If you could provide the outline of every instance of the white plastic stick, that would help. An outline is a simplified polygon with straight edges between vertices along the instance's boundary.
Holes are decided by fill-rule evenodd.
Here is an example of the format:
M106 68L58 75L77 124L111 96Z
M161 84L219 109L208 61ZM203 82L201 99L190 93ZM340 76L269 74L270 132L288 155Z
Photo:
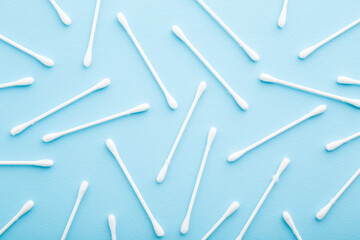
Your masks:
M166 88L155 70L155 69L148 58L137 40L130 27L123 13L118 13L117 16L118 20L126 31L135 45L140 54L151 72L161 89L166 98L167 102L170 107L170 108L175 109L179 106L178 105L176 101L171 95Z
M19 212L0 230L0 236L12 225L22 216L30 210L31 210L34 205L34 202L30 200L31 201L26 202Z
M32 77L25 77L27 78L23 78L19 80L7 83L4 83L0 84L0 88L5 88L19 86L27 86L33 84L34 80Z
M316 215L316 217L318 220L322 220L327 214L328 212L338 199L351 184L359 175L360 173L360 167L355 173L346 183L334 197L321 209L320 209Z
M360 85L360 80L356 80L348 77L342 76L338 76L337 81L340 84L345 84Z
M6 37L2 35L0 35L0 40L1 40L18 49L33 57L46 66L51 67L54 65L54 61L49 58L42 56L28 49L17 43Z
M104 79L89 89L76 96L57 106L48 111L29 121L19 125L11 129L10 133L13 135L16 135L20 133L30 126L52 114L67 106L76 101L84 97L97 90L102 89L106 87L110 84L110 80L108 79Z
M111 234L111 238L112 240L116 240L116 219L114 215L109 215L108 217L108 221Z
M71 24L71 20L69 16L63 11L55 1L56 0L49 0L50 2L53 6L57 12L60 18L64 24L68 26L69 25Z
M78 126L64 131L53 133L47 134L41 139L45 142L49 142L68 134L97 125L118 118L132 114L137 113L143 112L149 109L150 105L146 103L139 105L138 106L126 111L109 116L95 121Z
M298 89L307 92L326 97L332 99L340 101L354 106L360 108L360 99L352 99L340 96L322 91L314 89L300 85L281 80L264 73L260 75L260 80L264 82L272 83L276 83L282 85L287 86L291 88Z
M99 11L101 0L97 0L95 10L92 26L90 37L87 50L85 55L83 63L85 67L89 67L92 61L92 54L94 37L97 23Z
M107 147L116 159L121 168L134 191L143 207L151 222L154 230L157 236L159 237L164 236L164 232L162 228L158 222L155 219L146 203L136 185L126 167L122 161L119 155L116 147L112 139L107 139L106 142Z
M86 192L88 187L88 183L87 181L83 181L80 186L79 193L78 191L78 196L76 200L75 204L70 216L63 234L61 238L61 240L65 240L72 223L75 216L78 208L84 195Z
M245 148L239 151L232 154L228 157L228 161L232 162L238 159L249 151L268 141L273 138L291 128L303 122L308 119L318 115L322 113L326 110L326 105L320 105L310 112L306 114L302 117L291 123L280 129L276 131L264 138Z
M163 182L167 172L169 165L177 147L179 143L187 125L196 106L198 101L207 87L206 82L201 82L199 86L198 87L195 97L189 110L183 123L174 143L168 156L163 166L159 172L156 180L159 183Z
M290 162L291 161L287 158L284 158L281 163L275 175L274 175L270 184L263 195L256 207L247 221L241 232L237 238L235 239L237 240L241 240L246 232L248 228L251 223L262 205L270 192L276 183L277 181L278 183L279 178L282 173L286 168Z
M286 211L284 211L283 214L283 218L284 220L290 228L298 240L302 240L302 239L298 231L290 214Z
M303 59L304 59L314 52L316 50L325 44L351 28L360 23L360 18L343 28L338 31L325 39L314 45L308 48L303 50L299 53L299 57Z
M216 229L231 215L237 210L239 206L239 202L236 201L232 203L223 215L216 223L207 233L202 239L203 240L207 240Z
M248 105L247 102L240 97L226 82L220 75L210 64L201 54L192 44L187 38L183 32L178 26L174 25L172 28L173 33L186 44L201 61L209 70L219 81L231 95L239 106L244 110L248 109Z
M346 143L356 138L360 137L360 132L356 133L350 136L343 139L342 139L335 141L332 142L326 145L326 149L329 151L332 151L336 149Z
M221 27L233 38L246 53L253 61L258 61L260 58L258 54L252 49L243 42L227 25L217 16L203 0L197 0L200 5L206 10Z
M34 166L45 167L49 167L53 166L54 162L53 160L49 160L45 159L46 160L28 161L0 161L0 166L4 165L19 166L23 165L24 166Z
M282 8L278 21L278 25L281 29L282 28L285 26L287 14L287 10L288 0L284 0Z
M206 147L203 158L201 164L196 181L191 198L186 215L184 220L181 226L181 232L182 234L186 234L188 232L191 214L195 200L200 182L202 177L202 175L211 146L216 134L216 129L217 128L213 127L209 130Z

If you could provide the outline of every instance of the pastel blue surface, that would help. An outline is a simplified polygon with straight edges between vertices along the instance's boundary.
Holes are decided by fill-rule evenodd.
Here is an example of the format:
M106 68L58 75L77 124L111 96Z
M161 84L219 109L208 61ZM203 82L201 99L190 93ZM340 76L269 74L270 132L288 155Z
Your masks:
M0 118L1 160L23 160L52 159L56 162L52 168L0 167L0 226L5 225L27 200L33 200L36 206L4 234L1 239L60 239L74 204L81 181L89 180L89 187L68 234L68 239L110 239L107 218L108 214L116 215L118 239L156 239L151 224L120 168L105 146L105 139L112 138L118 147L119 153L155 217L165 231L165 239L200 239L220 217L232 201L239 200L241 208L214 233L211 239L235 239L264 192L283 157L291 158L291 163L275 186L248 230L244 239L295 239L282 218L282 211L289 211L304 239L360 239L360 183L357 179L338 201L321 223L315 219L315 214L343 185L359 167L359 140L354 141L330 153L325 151L326 144L359 131L360 111L345 104L280 86L262 83L258 79L261 72L267 73L282 79L353 98L360 97L360 87L340 86L335 81L338 74L360 79L359 52L360 25L355 27L317 51L305 60L299 60L297 53L323 39L358 18L359 0L339 1L289 1L287 22L284 29L278 29L277 24L283 1L253 0L206 0L207 4L250 46L258 52L261 58L257 63L252 62L229 36L200 6L195 0L140 0L102 0L94 44L92 65L87 69L81 66L88 42L95 5L95 1L58 0L58 4L72 18L72 26L65 27L48 1L2 0L0 4L0 33L40 54L55 59L55 67L48 68L7 44L0 42L0 82L7 82L28 76L35 77L35 83L29 87L2 89L0 95ZM45 134L63 130L131 108L143 102L149 102L152 107L148 112L120 119L67 136L50 143L43 143L40 138ZM249 111L242 111L225 90L186 46L171 33L171 26L178 24L192 42L239 95L249 102ZM113 82L109 87L92 94L31 127L15 138L9 134L10 128L31 119L87 89L105 77L109 77ZM226 161L228 155L249 145L302 116L320 104L327 104L328 112L307 121L252 151L233 164ZM120 11L124 13L135 35L150 59L165 85L180 105L176 111L170 110L158 86L127 34L117 21L116 14ZM207 81L208 88L199 102L174 156L164 183L160 185L154 181L169 152L192 101L199 81ZM188 235L182 236L179 231L187 209L204 150L208 131L214 125L218 132L209 155L193 210Z

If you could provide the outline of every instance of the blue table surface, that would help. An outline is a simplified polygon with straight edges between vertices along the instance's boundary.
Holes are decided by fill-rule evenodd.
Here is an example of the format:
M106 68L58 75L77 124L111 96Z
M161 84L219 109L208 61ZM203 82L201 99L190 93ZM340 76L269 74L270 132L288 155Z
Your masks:
M119 153L155 217L165 231L164 239L200 239L220 217L232 201L240 201L240 208L214 234L211 239L234 239L239 233L264 192L283 157L291 158L291 163L275 186L248 230L244 239L295 239L282 218L282 211L289 211L304 239L360 239L360 184L357 179L333 207L326 218L320 222L315 219L315 214L343 185L359 167L358 153L360 142L356 140L330 153L325 151L326 144L359 131L358 123L360 111L346 104L280 86L262 83L258 79L260 73L267 73L279 78L356 99L360 96L360 87L340 86L335 81L338 75L360 78L359 25L323 47L305 60L296 57L301 50L314 44L357 19L360 5L358 0L336 1L289 1L287 22L284 29L278 29L277 24L283 1L253 0L206 0L207 4L250 46L260 54L260 62L252 62L229 36L200 6L195 0L142 0L102 1L94 42L92 65L87 69L81 64L87 47L96 1L58 0L58 4L72 18L72 25L68 27L62 24L49 1L1 0L0 5L0 33L40 54L54 59L55 67L48 68L7 44L0 42L0 82L7 82L30 76L35 77L35 83L28 87L2 89L0 95L0 143L1 160L23 160L54 159L55 165L51 168L21 167L0 167L0 226L5 225L28 199L35 202L34 208L3 234L2 239L60 239L74 204L81 181L88 180L89 187L68 234L68 239L110 239L107 218L108 214L116 215L118 239L156 239L149 220L116 161L105 146L105 139L112 138L118 147ZM191 41L223 77L249 104L249 111L242 111L220 84L186 46L171 33L171 26L179 25ZM63 130L125 110L145 102L152 104L149 111L117 120L66 136L50 143L43 143L40 138L45 134ZM87 89L105 77L111 78L112 84L107 88L96 92L43 120L15 137L8 134L12 127L29 120ZM250 152L234 164L226 161L228 155L245 147L302 116L320 104L327 104L328 110L323 114L307 121ZM134 33L169 91L178 102L179 106L175 112L169 108L160 90L129 37L116 19L117 12L124 12ZM164 183L160 185L156 183L155 178L169 152L192 101L197 87L201 81L207 81L208 87L196 108L174 156ZM218 131L207 161L192 214L189 232L184 236L180 234L180 226L185 216L204 150L208 131L214 125Z

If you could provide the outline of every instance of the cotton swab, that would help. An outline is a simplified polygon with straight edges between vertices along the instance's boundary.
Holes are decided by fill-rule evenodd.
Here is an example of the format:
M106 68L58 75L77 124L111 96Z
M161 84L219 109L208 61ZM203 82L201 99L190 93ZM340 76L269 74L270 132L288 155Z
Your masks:
M111 234L111 238L112 240L116 240L116 219L114 215L109 215L108 217L108 221Z
M27 86L33 84L34 80L32 77L25 77L27 78L23 78L19 80L7 83L4 83L0 84L0 88L4 88L20 86Z
M68 134L84 129L112 120L118 118L136 113L144 112L150 108L150 105L146 103L139 105L138 106L126 111L109 116L95 121L69 129L64 131L53 133L48 134L44 136L43 136L42 140L45 142L49 142Z
M236 201L232 203L221 218L218 221L209 231L202 239L203 240L204 240L208 239L213 232L231 215L237 210L239 206L239 202Z
M83 63L85 67L89 67L92 61L92 54L94 37L97 23L99 11L101 0L97 0L95 10L92 26L90 37L87 50L86 53L84 57Z
M33 208L34 204L35 203L31 200L27 202L26 202L19 212L0 230L0 236L12 225L22 216L26 213Z
M284 158L281 163L275 175L274 175L270 184L263 195L256 207L247 221L241 232L237 238L235 239L237 240L241 240L246 232L248 228L251 223L262 205L270 192L276 183L277 181L278 183L279 178L282 173L286 168L290 162L291 161L287 158Z
M42 56L28 49L17 43L6 37L2 35L0 35L0 40L1 40L18 49L33 57L46 66L51 67L54 65L54 61L49 58Z
M219 81L231 95L239 106L244 110L248 109L248 105L246 101L241 98L225 81L220 75L201 54L192 44L187 38L181 29L177 26L173 26L172 29L173 33L186 44L201 61L209 70Z
M80 186L79 193L78 191L78 196L76 200L75 204L70 216L63 234L61 238L61 240L65 240L72 223L75 216L78 208L84 195L86 192L88 187L88 183L87 181L83 181Z
M217 16L203 0L197 0L197 1L212 17L229 35L233 38L246 53L253 61L258 61L260 58L258 54L252 49L243 42L227 25Z
M57 12L60 18L64 24L68 26L69 25L71 24L71 20L67 14L63 11L55 1L56 0L49 0L50 2L53 6Z
M359 175L360 173L360 167L355 173L346 183L334 197L330 200L328 204L326 204L321 210L320 209L316 215L316 217L318 220L322 220L327 214L328 212L338 199L350 185Z
M260 76L260 80L264 82L272 83L276 83L282 85L289 86L287 87L298 89L303 91L308 92L325 97L343 102L354 106L360 108L360 99L352 99L344 97L329 93L314 89L296 84L281 80L271 76L267 74L262 73Z
M170 108L175 109L179 106L178 105L176 101L170 94L167 90L157 73L154 68L150 61L143 50L133 33L123 13L118 13L117 16L118 20L126 31L135 45L140 54L157 82L166 98L167 101Z
M276 131L264 138L245 148L239 151L232 154L228 157L228 161L232 162L238 159L249 151L268 141L278 135L295 126L303 122L308 119L318 115L322 113L326 110L326 105L320 105L310 112L306 114L302 117L291 123L280 129Z
M350 29L356 25L360 23L360 18L353 22L335 33L331 35L325 39L314 45L308 48L303 50L299 53L299 57L303 59L304 59L314 52L316 50L328 42L332 40L341 34Z
M29 161L0 161L0 165L9 165L16 166L14 165L22 166L20 165L27 166L34 166L45 167L49 167L53 166L54 162L53 160L49 160L45 159L46 160Z
M137 187L126 167L122 161L119 155L116 147L112 139L107 139L106 141L106 145L107 147L116 159L121 168L134 191L143 207L151 222L154 230L157 236L160 237L164 236L164 232L162 228L158 222L155 219Z
M342 76L338 76L337 81L340 84L345 84L360 85L360 80L356 80L348 77Z
M206 82L201 82L199 86L198 87L195 97L189 110L183 123L174 143L168 156L163 166L158 174L157 178L157 182L159 183L163 182L167 172L170 163L172 158L184 132L193 112L196 106L198 101L207 87Z
M342 145L356 138L360 137L360 132L356 133L350 136L343 139L332 142L326 145L326 149L329 151L332 151L336 149Z
M188 232L191 214L195 200L200 182L202 177L202 175L210 149L216 134L216 128L212 127L209 132L208 135L206 147L199 171L196 181L191 198L189 206L187 211L186 216L181 226L181 232L182 234L186 234Z
M48 111L33 119L25 123L19 125L11 129L10 133L12 134L10 135L16 135L20 133L30 126L31 126L42 119L69 105L74 102L97 90L102 89L106 87L110 84L110 80L108 79L104 79L89 89L76 96L57 106Z
M287 10L288 0L284 0L282 8L278 21L278 25L281 29L282 28L285 26L287 14Z
M290 214L286 211L284 211L283 214L283 218L284 220L290 228L298 240L302 240L302 239L298 231Z

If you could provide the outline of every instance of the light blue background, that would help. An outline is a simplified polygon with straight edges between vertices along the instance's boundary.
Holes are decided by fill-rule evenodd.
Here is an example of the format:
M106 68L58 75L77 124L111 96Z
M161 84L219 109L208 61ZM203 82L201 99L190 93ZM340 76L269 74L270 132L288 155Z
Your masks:
M340 74L360 79L359 52L360 26L356 27L317 51L306 60L297 58L299 51L319 41L358 18L359 0L336 1L320 0L289 1L287 22L284 29L278 29L277 23L283 0L251 0L206 0L207 4L250 46L258 52L261 58L257 63L251 62L244 53L219 25L193 0L138 0L102 0L94 44L92 66L86 70L81 64L87 47L96 0L86 1L58 0L59 4L72 19L71 27L64 26L48 1L2 0L0 4L0 33L41 54L55 60L54 68L46 68L30 57L4 43L0 42L0 81L6 82L29 76L35 77L35 83L30 87L3 89L0 94L0 151L2 160L34 160L46 158L55 160L55 165L48 169L25 167L0 167L0 226L5 225L27 200L34 199L35 207L3 235L1 239L60 239L75 201L81 181L89 180L89 187L68 235L68 239L111 239L106 217L112 213L117 217L117 239L156 239L155 234L145 213L120 168L105 146L105 139L111 137L117 145L119 153L154 215L165 231L165 239L200 239L219 218L233 200L240 201L240 209L213 234L212 239L233 239L237 236L265 190L283 157L291 158L291 162L249 228L244 239L295 239L281 217L283 210L289 211L304 239L360 239L360 184L357 179L321 223L315 220L315 214L340 188L358 168L360 142L356 140L331 153L325 151L324 146L328 143L359 131L360 111L345 104L278 86L261 83L258 79L259 74L264 72L286 80L346 96L356 98L360 96L360 88L335 84L336 77ZM8 133L12 127L29 120L87 89L105 77L109 77L113 82L108 88L95 93L38 123L14 138ZM40 138L45 134L66 129L128 109L143 102L149 102L152 107L148 112L120 119L64 137L52 143L43 143ZM248 101L250 108L245 112L239 109L231 97L188 48L170 32L173 24L179 25L191 41L241 97ZM305 114L320 104L328 104L328 110L322 115L305 122L247 154L237 162L231 164L226 161L227 155L245 147ZM170 110L156 83L127 34L116 20L116 13L121 11L125 14L134 33L170 92L180 104L176 111ZM154 180L168 154L193 99L199 81L207 81L208 88L200 100L175 154L164 183L159 186ZM183 237L179 232L190 198L205 146L208 129L215 125L218 131L208 159L193 210L189 233Z

